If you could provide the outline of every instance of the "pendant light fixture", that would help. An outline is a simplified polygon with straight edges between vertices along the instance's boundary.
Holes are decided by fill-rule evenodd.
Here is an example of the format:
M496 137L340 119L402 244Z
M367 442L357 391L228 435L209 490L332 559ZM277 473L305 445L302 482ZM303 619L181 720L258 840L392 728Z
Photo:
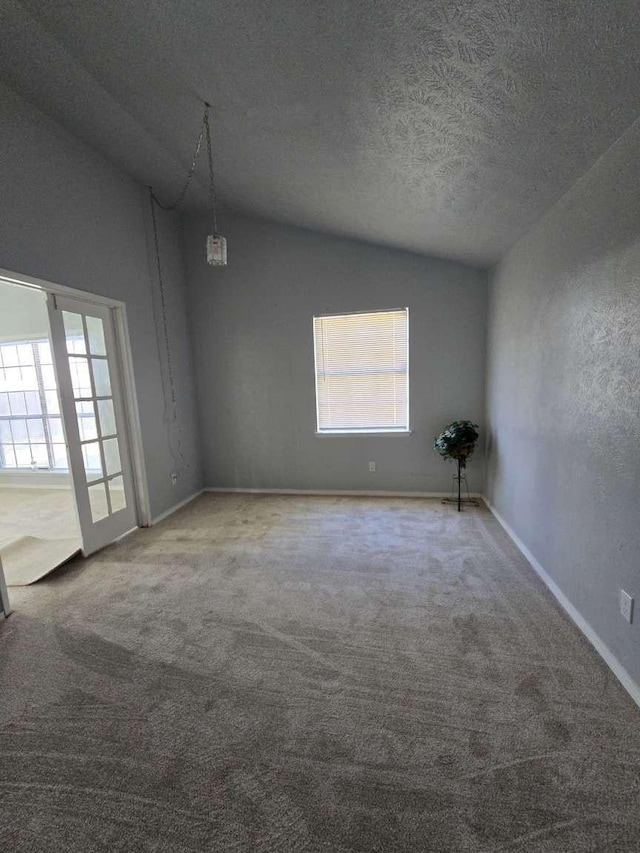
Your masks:
M211 137L209 117L209 104L205 104L205 111L203 119L206 133L209 173L209 191L213 233L207 237L206 248L207 246L207 259L208 263L214 266L227 266L227 242L226 238L219 234L218 229L215 190Z
M206 135L209 179L209 203L213 234L208 235L206 242L207 262L213 266L227 266L227 239L218 232L216 195L215 190L210 122L209 115L211 104L204 102L204 111L199 134L191 164L183 187L175 201L169 205L163 204L154 193L153 188L149 187L151 203L155 203L164 210L172 210L180 204L184 198L195 171L197 161L202 144L203 135Z

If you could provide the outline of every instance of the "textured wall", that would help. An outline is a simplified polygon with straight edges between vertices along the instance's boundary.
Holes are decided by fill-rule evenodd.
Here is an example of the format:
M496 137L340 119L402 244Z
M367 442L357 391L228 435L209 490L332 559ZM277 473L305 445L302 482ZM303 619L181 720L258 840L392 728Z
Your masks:
M618 594L622 586L640 602L640 530L639 521L640 455L640 210L640 126L638 121L529 235L505 257L492 276L488 366L488 412L490 423L490 450L487 467L487 493L491 501L565 593L636 680L640 682L640 609L631 628L619 615Z
M167 215L160 218L167 284L168 317L179 412L178 422L173 425L163 403L163 375L166 383L166 367L156 335L156 321L150 270L148 209L143 189L4 86L0 88L0 184L2 188L2 220L0 224L0 267L126 302L153 515L158 514L198 488L200 483L193 382L185 307L182 261L176 221ZM181 478L177 486L171 487L170 472L177 469Z
M486 274L469 267L253 219L224 216L223 229L229 240L229 267L215 270L206 265L204 247L208 224L204 219L186 219L184 232L204 458L206 485L224 487L442 491L450 488L452 468L432 450L433 436L450 420L463 417L479 419L482 414L486 307ZM410 307L410 397L412 434L408 436L315 436L315 403L312 320L314 314L402 307ZM470 462L469 473L472 490L480 489L481 458ZM368 473L368 461L377 461L377 474Z

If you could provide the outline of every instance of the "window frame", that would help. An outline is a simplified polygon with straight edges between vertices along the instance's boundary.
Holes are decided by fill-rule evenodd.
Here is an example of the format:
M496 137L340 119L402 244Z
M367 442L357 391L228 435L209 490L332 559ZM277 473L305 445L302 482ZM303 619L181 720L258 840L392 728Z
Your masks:
M357 311L314 314L312 318L313 342L313 361L315 392L316 426L315 433L316 437L353 436L406 436L412 434L410 415L411 411L410 402L410 339L409 306L370 310L365 309ZM316 341L316 320L363 315L369 315L383 313L396 313L405 311L406 317L406 334L407 338L406 367L407 396L406 409L406 427L372 428L363 427L349 428L321 429L319 422L320 414L318 380L318 373L316 357L317 350Z
M22 476L26 473L68 474L69 470L64 423L60 407L57 378L54 379L54 387L47 387L43 374L43 367L49 367L54 371L53 361L43 364L41 360L40 345L45 344L50 348L50 341L48 337L8 340L0 342L0 349L11 347L27 346L31 349L37 385L37 389L21 389L14 393L33 393L39 396L40 413L20 413L0 414L0 421L8 424L12 435L12 441L0 442L0 476ZM16 441L12 425L14 421L25 422L34 421L41 421L43 425L43 437L41 441L28 440L24 442ZM29 465L17 463L16 446L32 447L39 444L46 448L48 465L34 463L34 457ZM67 465L63 467L56 465L56 446L63 446ZM55 440L52 430L53 420L60 421L61 439ZM5 447L12 449L16 465L6 464ZM55 394L57 400L56 411L50 411L47 394ZM14 392L2 391L8 395ZM20 364L15 366L24 367Z
M57 382L54 388L46 388L43 376L40 352L40 344L50 344L47 338L27 339L9 340L0 342L0 351L13 347L30 347L32 360L28 366L33 366L36 379L37 388L27 389L22 388L13 392L3 391L9 401L9 393L32 393L37 395L40 412L29 414L26 409L24 413L0 414L0 421L9 425L12 437L11 441L1 441L0 446L0 472L12 474L25 471L46 472L58 472L63 470L54 466L54 444L64 444L64 441L54 442L51 429L51 420L60 420L63 431L62 416L58 407L58 412L50 412L46 394L53 392L57 395ZM28 430L28 421L40 421L43 426L43 435L41 441L32 440L29 434L26 441L16 441L12 426L13 422L25 422ZM16 446L27 447L31 450L33 445L41 445L45 447L47 455L47 466L35 463L33 456L30 465L18 464ZM5 447L11 448L15 464L6 464ZM23 368L23 363L9 366ZM53 361L47 364L53 371Z

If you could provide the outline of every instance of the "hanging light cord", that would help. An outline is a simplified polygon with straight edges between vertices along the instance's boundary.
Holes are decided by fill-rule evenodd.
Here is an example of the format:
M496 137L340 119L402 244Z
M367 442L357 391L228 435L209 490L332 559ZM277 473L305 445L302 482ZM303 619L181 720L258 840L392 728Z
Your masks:
M206 133L209 173L209 193L211 210L213 227L213 234L218 236L217 209L215 191L213 163L210 125L209 116L209 105L205 103L205 110L203 118L203 123ZM200 141L202 137L202 132L201 130Z
M152 187L150 187L151 197L161 209L168 211L175 209L183 200L186 194L194 174L202 143L205 127L207 128L207 135L209 146L209 154L210 174L212 169L209 123L209 113L210 105L205 102L205 108L195 149L190 167L184 184L176 199L173 203L167 205L163 204L155 194Z
M165 288L163 279L160 255L159 237L157 221L154 203L156 200L150 187L150 204L156 257L157 273L158 277L162 326L167 367L167 372L169 383L172 407L172 420L177 421L177 407L172 362L171 350L169 340L167 317Z
M209 197L214 231L214 235L218 233L210 123L209 117L210 105L205 102L203 115L196 145L186 179L175 201L170 204L164 204L155 193L152 186L149 186L149 194L159 290L162 332L166 362L166 368L170 394L171 414L170 419L175 425L178 421L177 404L167 317L166 295L161 262L159 233L155 205L166 211L174 210L184 199L194 175L204 136L206 131L209 174ZM182 459L181 443L178 437L178 453ZM176 462L176 455L171 448L172 456ZM169 436L169 442L171 447L171 441Z

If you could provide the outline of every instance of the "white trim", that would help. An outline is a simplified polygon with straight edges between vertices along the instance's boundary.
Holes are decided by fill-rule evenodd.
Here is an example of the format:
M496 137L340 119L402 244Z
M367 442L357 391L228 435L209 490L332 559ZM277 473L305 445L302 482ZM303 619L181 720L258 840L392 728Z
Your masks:
M207 489L200 489L185 498L178 503L174 505L157 516L153 517L151 525L155 525L162 521L188 504L200 496Z
M294 489L261 488L204 487L203 491L217 493L262 494L273 494L320 496L386 497L407 498L451 498L451 492L388 491L380 490L316 490ZM469 497L476 499L483 499L479 493L470 493Z
M401 428L403 429L380 429L374 430L356 429L342 430L338 429L332 430L315 430L315 437L352 436L362 437L365 436L404 436L411 435L414 430Z
M120 370L125 419L128 434L134 490L136 498L137 520L138 525L144 527L152 523L149 492L143 449L144 445L138 406L136 387L126 307L123 305L114 307L113 314L116 346Z
M588 640L637 705L640 706L640 687L619 661L614 654L563 592L538 561L531 552L486 497L481 498L496 519L567 614Z
M370 309L365 309L353 311L333 313L326 313L314 315L314 319L337 318L350 317L356 315L371 315L381 313L398 313L402 311L408 311L408 306L402 306L402 307L368 310Z
M408 435L412 433L411 425L410 394L410 339L409 306L396 309L377 309L373 311L367 310L335 314L312 315L313 335L313 350L314 380L316 411L316 427L315 436L338 435L379 435L395 433L395 434ZM317 347L316 321L326 319L333 319L339 317L348 317L356 315L366 315L396 313L404 312L406 316L406 376L407 388L406 411L406 427L398 429L375 429L371 430L354 428L342 430L338 429L324 430L320 429L320 416L318 378Z
M48 292L54 294L78 299L105 307L124 307L125 303L119 300L59 284L35 277L0 268L0 279L10 283Z

